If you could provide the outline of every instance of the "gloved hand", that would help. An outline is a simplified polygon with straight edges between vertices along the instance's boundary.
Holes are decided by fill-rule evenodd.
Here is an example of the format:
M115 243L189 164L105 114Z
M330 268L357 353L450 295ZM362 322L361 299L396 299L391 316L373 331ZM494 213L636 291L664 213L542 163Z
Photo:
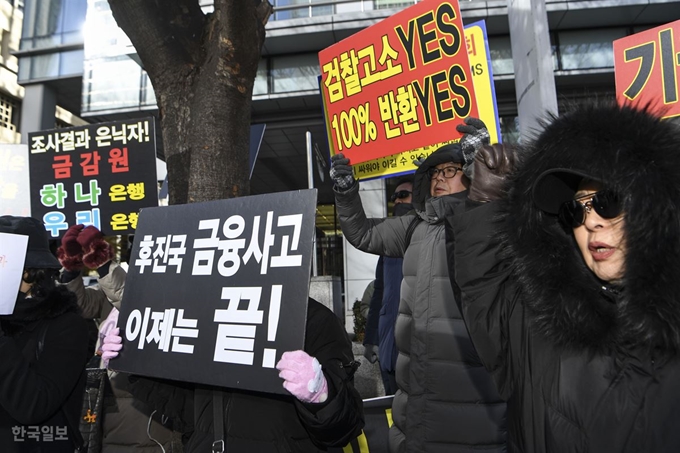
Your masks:
M120 329L116 327L116 328L109 331L105 336L103 342L101 346L102 356L102 361L105 367L108 367L109 360L118 356L119 352L122 348L122 338L120 335Z
M78 237L85 226L79 223L78 225L74 225L69 228L62 239L62 244L57 250L57 257L61 265L68 271L78 271L82 269L83 265L83 251L82 247L78 241Z
M414 158L413 163L416 167L420 167L422 164L426 159L426 157L421 157L423 158L415 159Z
M379 359L378 350L378 346L371 344L364 344L364 351L363 355L369 362L373 364L377 362Z
M460 140L460 144L464 159L463 172L469 179L473 179L474 165L473 165L475 154L482 146L489 145L490 141L490 136L488 130L485 125L480 119L472 117L467 117L464 121L465 124L459 124L456 128L457 131L464 134Z
M349 159L344 157L343 153L339 153L331 156L331 167L329 173L331 178L334 182L336 187L341 191L345 191L351 188L356 182L354 178L352 168Z
M78 243L82 246L83 252L83 264L91 269L96 269L112 259L114 255L113 247L109 243L104 240L104 236L99 229L91 225L83 229L77 239Z
M476 153L474 161L474 176L471 181L468 199L479 202L487 202L496 200L502 198L506 195L506 180L515 168L516 156L514 148L501 144L496 144L489 146L484 146Z
M285 352L275 368L280 371L279 376L284 380L283 387L299 400L306 403L322 403L326 401L328 397L328 385L320 364L316 358L312 357L302 350Z

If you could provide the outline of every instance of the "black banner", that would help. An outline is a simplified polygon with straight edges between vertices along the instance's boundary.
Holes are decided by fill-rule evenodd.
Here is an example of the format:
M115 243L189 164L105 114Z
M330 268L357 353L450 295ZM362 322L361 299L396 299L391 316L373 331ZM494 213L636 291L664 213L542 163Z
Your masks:
M147 118L29 133L29 156L32 216L42 220L53 238L59 237L73 224L94 225L107 235L135 233L139 209L158 205L154 120Z
M121 355L110 363L110 368L137 374L220 386L286 394L274 365L284 352L303 348L316 208L316 189L166 207L146 208L141 212L123 298L119 326L125 343Z

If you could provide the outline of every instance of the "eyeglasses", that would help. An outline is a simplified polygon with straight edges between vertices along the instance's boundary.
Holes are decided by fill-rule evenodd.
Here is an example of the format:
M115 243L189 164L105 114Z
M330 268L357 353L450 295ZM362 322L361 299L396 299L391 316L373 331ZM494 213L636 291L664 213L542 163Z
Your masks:
M621 214L622 208L618 195L613 192L605 190L582 196L566 202L561 205L559 212L559 220L567 227L575 228L581 225L585 222L586 216L593 208L600 217L607 219L617 218Z
M412 192L407 190L401 190L394 193L393 193L390 199L393 203L394 202L398 199L403 199L407 198L411 196Z
M434 167L430 168L427 172L428 176L432 179L436 178L440 173L445 178L450 179L456 176L459 171L462 171L462 167L448 166L441 169Z

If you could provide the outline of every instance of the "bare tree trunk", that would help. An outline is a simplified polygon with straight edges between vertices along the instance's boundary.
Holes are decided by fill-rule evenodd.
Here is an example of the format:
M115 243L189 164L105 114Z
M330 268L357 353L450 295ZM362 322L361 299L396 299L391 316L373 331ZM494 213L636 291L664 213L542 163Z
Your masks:
M216 0L213 13L206 15L201 11L197 0L109 0L114 18L133 43L154 87L159 108L163 141L168 171L170 204L179 204L249 195L248 163L250 119L252 92L265 34L265 26L272 9L268 1L250 0Z

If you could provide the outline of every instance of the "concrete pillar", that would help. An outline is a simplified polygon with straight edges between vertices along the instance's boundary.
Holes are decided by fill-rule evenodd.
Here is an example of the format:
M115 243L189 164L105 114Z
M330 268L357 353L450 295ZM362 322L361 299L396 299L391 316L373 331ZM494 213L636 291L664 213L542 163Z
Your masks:
M22 103L20 123L21 137L21 143L28 144L28 133L55 128L55 115L57 103L57 99L56 92L45 84L35 84L25 86L25 95Z
M540 133L539 119L545 117L547 113L557 114L558 110L551 48L545 0L508 0L508 16L515 77L515 84L518 110L520 133L520 142L524 142Z

